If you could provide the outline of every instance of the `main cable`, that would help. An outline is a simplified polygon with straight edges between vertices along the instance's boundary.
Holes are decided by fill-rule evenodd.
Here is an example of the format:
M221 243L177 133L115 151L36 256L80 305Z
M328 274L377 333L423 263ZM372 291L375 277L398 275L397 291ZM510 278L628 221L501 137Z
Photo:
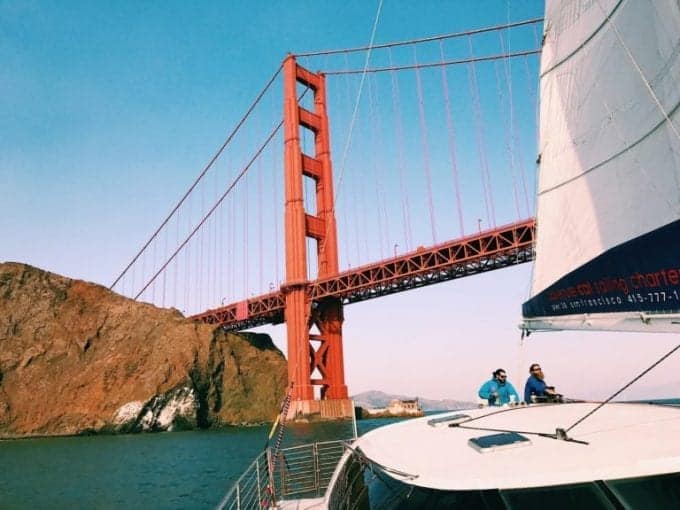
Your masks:
M113 289L130 268L138 259L159 233L167 224L215 162L220 156L260 101L264 95L271 86L280 72L283 66L281 64L276 71L256 98L224 142L193 183L168 215L131 261L108 288Z

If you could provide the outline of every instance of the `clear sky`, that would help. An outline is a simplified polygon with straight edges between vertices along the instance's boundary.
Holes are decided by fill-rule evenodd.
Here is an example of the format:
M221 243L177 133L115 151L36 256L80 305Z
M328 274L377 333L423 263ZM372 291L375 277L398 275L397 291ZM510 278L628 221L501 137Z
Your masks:
M68 2L0 1L0 191L0 260L25 262L63 275L109 285L208 161L287 53L368 45L377 7L373 1L211 2ZM531 362L541 362L549 381L567 396L602 399L678 342L676 335L554 333L531 336L521 348L518 328L521 304L527 297L531 265L527 265L437 285L347 307L344 333L346 376L351 394L371 389L425 397L470 399L494 368L504 367L520 391ZM528 0L477 0L408 2L386 0L376 29L376 43L430 36L542 16L543 2ZM625 394L630 398L679 396L679 361L675 356ZM265 328L285 350L285 327ZM339 168L339 150L335 150L335 169Z

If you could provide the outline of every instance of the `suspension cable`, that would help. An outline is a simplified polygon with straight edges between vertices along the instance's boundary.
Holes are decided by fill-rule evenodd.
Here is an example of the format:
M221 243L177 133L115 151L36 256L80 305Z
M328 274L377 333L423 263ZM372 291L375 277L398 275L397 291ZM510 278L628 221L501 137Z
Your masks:
M477 62L489 61L519 57L541 53L541 48L528 50L504 53L480 57L474 57L463 59L417 64L360 69L332 71L327 71L323 74L330 75L354 74L369 73L376 73L392 71L397 71L413 69L420 69L444 66L467 64Z
M273 129L263 144L259 148L250 160L236 177L219 199L205 215L187 237L168 259L146 284L135 296L134 299L138 298L170 263L191 239L207 220L246 173L252 165L282 126L284 121L280 121L278 125Z
M531 24L535 24L543 22L543 18L534 18L529 20L488 27L461 32L457 32L435 36L409 40L386 43L377 45L369 44L369 46L341 49L328 50L313 52L299 53L295 56L303 57L329 55L343 53L349 53L396 47L455 38L471 35L475 35L487 32L508 29Z
M135 256L110 286L109 289L113 289L115 286L151 243L170 220L219 157L247 119L278 76L284 66L280 65L276 71L256 98L224 142L186 192L165 219Z

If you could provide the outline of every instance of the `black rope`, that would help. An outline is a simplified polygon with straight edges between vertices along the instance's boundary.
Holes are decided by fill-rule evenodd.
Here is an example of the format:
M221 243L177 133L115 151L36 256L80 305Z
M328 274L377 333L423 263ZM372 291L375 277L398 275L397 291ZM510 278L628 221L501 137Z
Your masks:
M514 433L528 435L534 435L546 438L563 440L580 444L588 445L589 443L585 441L578 440L571 438L563 437L557 433L549 433L525 431L516 430L502 429L468 426L457 424L450 424L449 427L453 427L474 430L486 431L504 433Z
M645 375L674 353L680 348L680 343L676 346L641 373L620 389L595 408L564 430L568 432L581 423L587 418L593 414L614 398L617 396Z

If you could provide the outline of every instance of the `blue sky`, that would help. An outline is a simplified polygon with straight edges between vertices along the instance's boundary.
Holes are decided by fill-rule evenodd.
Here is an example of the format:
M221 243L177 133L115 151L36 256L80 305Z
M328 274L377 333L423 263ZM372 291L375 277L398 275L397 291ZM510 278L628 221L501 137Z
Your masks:
M363 46L368 44L378 3L362 1L336 2L118 2L106 5L89 2L0 1L0 179L3 240L0 246L0 260L24 262L65 275L109 285L195 178L288 52ZM346 307L345 332L346 377L351 393L374 389L428 397L469 399L493 369L504 366L517 387L521 387L530 362L542 362L549 381L571 397L602 398L671 347L678 338L660 335L556 333L532 336L520 349L518 324L521 303L528 295L530 268L529 264ZM377 27L376 43L436 35L542 16L543 2L527 0L461 1L385 1ZM627 394L631 397L678 396L677 360L672 359ZM340 196L353 195L352 170L370 152L372 132L358 133L346 165L346 185ZM337 179L353 97L331 123ZM367 260L349 258L364 240L348 236L343 267L388 255L392 248L403 251L405 242L386 239ZM530 132L521 132L528 177L533 173ZM285 328L265 328L285 350ZM481 207L480 197L467 190L463 200ZM482 213L467 212L467 231ZM421 230L425 244L430 231L425 213ZM532 120L517 102L518 116L530 125ZM514 210L508 194L498 210ZM447 238L445 226L440 228L441 241ZM418 122L414 108L411 123ZM514 219L509 211L500 216Z

